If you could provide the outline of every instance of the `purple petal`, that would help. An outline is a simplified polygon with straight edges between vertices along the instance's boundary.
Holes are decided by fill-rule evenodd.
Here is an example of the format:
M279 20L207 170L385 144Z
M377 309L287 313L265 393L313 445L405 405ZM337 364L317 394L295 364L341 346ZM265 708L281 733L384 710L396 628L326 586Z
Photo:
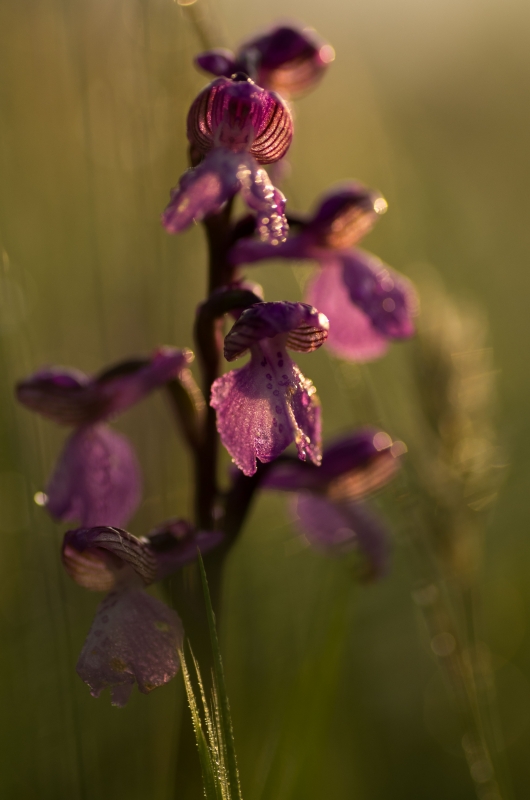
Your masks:
M391 437L383 431L373 428L363 428L348 436L344 436L327 445L324 450L321 470L322 480L328 482L328 491L338 498L358 499L386 484L394 475L399 467L398 457L404 451L395 447Z
M278 339L276 348L281 350L286 346L299 352L311 352L318 348L326 341L329 323L326 316L308 304L280 301L258 303L245 310L233 326L225 338L224 355L227 360L231 361L241 356L254 345L267 339ZM279 353L272 358L281 370L283 356Z
M412 317L415 310L416 296L411 283L388 267L376 257L361 250L340 253L343 266L343 280L352 301L368 315L374 327L386 337L394 339L403 339L411 337L414 333Z
M187 134L191 145L200 153L206 154L214 147L223 147L235 153L249 152L260 164L273 163L284 156L291 143L293 132L292 117L284 101L278 96L258 86L244 76L243 81L221 77L209 84L198 96L190 108L187 124Z
M278 456L294 440L301 459L319 463L321 430L320 409L312 382L306 379L284 351L277 349L277 342L273 342L252 347L250 363L240 369L231 371L215 381L212 387L211 405L217 410L217 426L223 443L238 467L248 476L256 472L256 458L263 462L269 462Z
M162 346L149 359L137 358L121 361L92 378L77 370L69 368L52 367L41 370L17 384L17 397L22 404L61 424L78 426L99 421L122 411L142 399L146 394L164 384L172 377L177 375L193 358L191 351Z
M129 588L109 594L100 604L77 664L77 672L90 689L93 696L98 697L105 688L110 687L112 705L125 706L136 680L140 692L146 693L168 682L174 677L179 667L178 649L182 647L183 633L181 621L176 613L141 589Z
M368 579L380 578L386 574L388 567L389 536L385 525L379 518L372 514L360 503L337 504L331 502L323 496L307 492L298 495L296 510L301 528L310 543L317 549L330 555L341 555L358 548L366 558L367 568L364 577Z
M63 564L70 577L85 588L96 591L107 591L119 584L135 583L139 577L143 583L148 584L154 581L157 567L156 558L145 540L139 539L123 529L99 526L92 528L82 528L67 532L63 540L62 555Z
M237 265L245 263L254 263L263 260L279 258L286 259L306 259L313 258L313 240L301 235L292 235L284 242L279 242L275 245L261 241L257 239L248 237L237 241L230 251L229 256L230 263Z
M195 58L196 65L203 70L215 76L220 76L230 77L233 73L237 71L235 63L235 56L231 51L223 48L215 48L199 54Z
M275 90L287 96L298 96L316 85L323 75L327 67L334 60L334 50L311 29L288 25L282 25L271 29L263 35L254 38L243 45L238 54L238 66L257 80L258 84Z
M128 440L123 436L102 425L81 428L69 437L59 459L46 491L48 498L47 507L52 516L63 521L78 521L85 527L104 525L122 527L134 513L141 499L141 476L137 458Z
M88 376L78 370L60 367L50 367L38 371L28 378L18 383L16 389L17 399L25 406L60 424L79 425L96 420L103 411L104 402L94 389Z
M286 240L288 225L284 212L286 200L283 194L273 186L266 171L262 167L252 171L242 172L241 191L243 197L249 207L258 212L256 228L261 240L275 246Z
M224 147L215 147L198 166L184 174L180 181L179 186L172 190L170 202L162 216L162 223L169 233L181 232L193 222L200 222L206 215L218 212L229 198L239 191L250 207L258 212L258 225L262 239L278 243L284 240L288 227L284 212L285 198L271 183L265 170L258 166L254 158L247 152L236 153Z
M322 467L313 464L309 462L303 462L292 459L283 461L279 459L269 470L263 478L260 484L262 488L266 489L290 492L299 492L305 490L309 490L320 491L325 484L320 477Z
M183 231L193 222L199 222L207 215L219 211L227 200L239 190L241 184L237 174L242 169L247 169L245 154L234 153L225 148L216 148L196 167L185 173L177 186L172 190L170 202L162 215L162 223L169 233L177 233Z
M278 462L269 471L261 484L264 488L290 492L303 490L326 491L329 498L334 500L359 499L385 485L395 474L399 466L399 456L404 452L402 442L397 448L389 435L382 431L372 428L363 428L324 447L321 466L317 468L308 463L302 463L293 460Z
M149 546L156 560L157 566L156 580L160 580L172 574L185 565L195 560L199 550L203 555L223 541L223 533L219 531L198 531L187 520L171 519L154 528L148 535Z
M324 268L308 283L305 299L319 308L328 317L330 324L327 342L329 349L338 357L359 362L366 362L380 357L388 350L388 339L372 325L370 318L352 302L343 280L343 270L340 261L326 261Z
M145 363L132 361L119 363L102 373L94 379L94 386L106 407L106 417L120 413L138 402L151 392L165 385L170 379L178 376L194 358L190 350L183 350L171 347L161 347L153 353L151 357Z
M334 186L322 199L314 215L308 222L305 232L313 237L316 244L332 249L345 249L356 245L373 227L379 215L385 213L388 207L386 202L380 193L368 188L357 182L351 181Z

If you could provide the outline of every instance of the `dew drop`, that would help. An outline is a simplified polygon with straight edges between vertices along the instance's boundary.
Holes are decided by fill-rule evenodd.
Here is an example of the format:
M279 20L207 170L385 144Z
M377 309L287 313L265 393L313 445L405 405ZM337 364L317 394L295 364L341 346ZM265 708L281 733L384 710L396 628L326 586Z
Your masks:
M41 506L39 507L44 507L46 506L48 502L48 498L47 494L41 491L37 491L34 495L33 499L36 505Z

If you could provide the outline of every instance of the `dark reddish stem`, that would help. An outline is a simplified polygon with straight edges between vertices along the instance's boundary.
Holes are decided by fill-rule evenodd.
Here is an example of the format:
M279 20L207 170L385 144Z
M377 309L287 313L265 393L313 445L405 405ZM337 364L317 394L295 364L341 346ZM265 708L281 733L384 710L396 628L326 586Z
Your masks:
M218 496L217 480L218 440L215 411L209 404L212 383L219 376L222 347L222 319L205 318L198 315L195 329L195 337L199 359L202 371L204 396L207 404L203 437L195 457L195 516L198 527L205 529L213 529L215 518L215 508ZM204 222L207 237L209 260L208 296L232 280L233 268L228 262L227 255L231 243L232 233L230 221L232 202L228 202L223 210L218 214L207 217Z

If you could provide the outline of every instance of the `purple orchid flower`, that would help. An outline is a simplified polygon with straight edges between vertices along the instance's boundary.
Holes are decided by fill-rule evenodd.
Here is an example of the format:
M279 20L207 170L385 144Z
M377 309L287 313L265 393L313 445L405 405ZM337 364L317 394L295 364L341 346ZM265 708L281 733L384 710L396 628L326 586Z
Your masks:
M247 204L258 215L258 228L263 241L282 242L286 238L287 222L284 214L285 198L272 184L266 172L260 165L273 163L283 157L291 143L293 128L290 112L280 97L255 85L246 75L238 74L232 79L221 77L209 84L198 96L192 105L188 114L187 133L193 154L203 160L185 173L171 193L171 200L162 216L163 225L169 233L180 233L193 222L201 221L207 215L218 212L229 199L239 192Z
M385 522L369 510L363 501L370 494L387 483L394 475L399 466L398 458L406 449L402 442L393 442L388 434L367 427L337 441L324 448L321 466L317 469L311 464L303 464L294 460L279 461L272 466L263 483L265 488L297 493L294 505L297 522L309 543L318 550L330 555L342 555L355 549L363 555L364 565L363 577L367 580L382 577L388 570L389 538Z
M190 524L182 520L170 520L151 532L147 538L138 538L124 530L112 527L82 528L65 533L62 551L63 563L68 573L80 586L95 591L108 591L107 595L99 606L77 664L77 672L90 689L93 696L98 697L105 688L110 688L112 705L125 706L136 681L140 692L147 693L172 679L179 668L178 648L182 647L183 631L180 619L175 612L145 591L147 585L168 575L196 558L198 549L204 553L219 543L223 537L219 531L196 532Z
M301 352L310 352L321 346L327 337L328 319L311 306L302 303L280 302L264 302L255 304L243 312L225 338L224 355L229 362L250 351L250 361L243 367L221 376L212 384L211 405L217 410L217 427L223 443L238 467L248 476L255 474L257 467L256 459L266 463L276 458L291 442L295 442L300 459L319 464L321 457L321 426L320 409L312 382L305 378L286 352L286 347Z
M318 83L335 56L333 48L317 35L314 30L294 24L273 27L243 44L235 55L231 51L224 49L213 49L200 54L194 59L200 68L216 76L230 77L234 73L243 72L250 76L259 85L288 97L294 97L305 93Z
M18 400L27 407L60 424L74 426L75 430L68 438L45 492L47 498L46 507L54 518L64 521L78 521L85 527L107 524L120 526L126 523L136 510L141 498L141 473L137 458L127 438L109 428L105 422L128 408L184 370L193 356L190 351L166 347L156 351L150 359L138 359L121 363L91 378L79 371L70 368L54 367L41 370L18 384L16 390Z
M416 311L416 295L411 283L405 278L392 270L376 257L360 249L353 249L362 237L371 230L378 216L386 211L387 205L381 195L356 183L352 182L333 189L321 202L314 215L302 223L300 232L276 246L249 238L238 241L231 251L231 263L238 265L274 258L293 259L310 259L318 262L322 269L309 284L305 299L323 311L331 321L327 344L334 353L340 357L362 362L378 358L385 353L391 340L407 339L414 334L413 316Z

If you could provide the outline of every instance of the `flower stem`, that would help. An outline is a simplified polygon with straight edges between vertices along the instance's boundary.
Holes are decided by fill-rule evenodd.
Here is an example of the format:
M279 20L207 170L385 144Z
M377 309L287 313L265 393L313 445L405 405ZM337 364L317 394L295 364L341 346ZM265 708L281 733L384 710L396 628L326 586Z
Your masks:
M222 319L199 319L195 327L195 337L202 374L202 387L207 406L202 440L195 454L195 516L198 527L208 530L214 526L215 518L215 507L218 495L217 478L217 466L219 442L216 426L215 410L209 405L211 386L219 374L222 345ZM231 229L230 220L232 203L228 202L223 210L218 214L207 217L204 222L207 238L209 257L208 296L231 281L232 267L228 262L227 255L231 240Z

